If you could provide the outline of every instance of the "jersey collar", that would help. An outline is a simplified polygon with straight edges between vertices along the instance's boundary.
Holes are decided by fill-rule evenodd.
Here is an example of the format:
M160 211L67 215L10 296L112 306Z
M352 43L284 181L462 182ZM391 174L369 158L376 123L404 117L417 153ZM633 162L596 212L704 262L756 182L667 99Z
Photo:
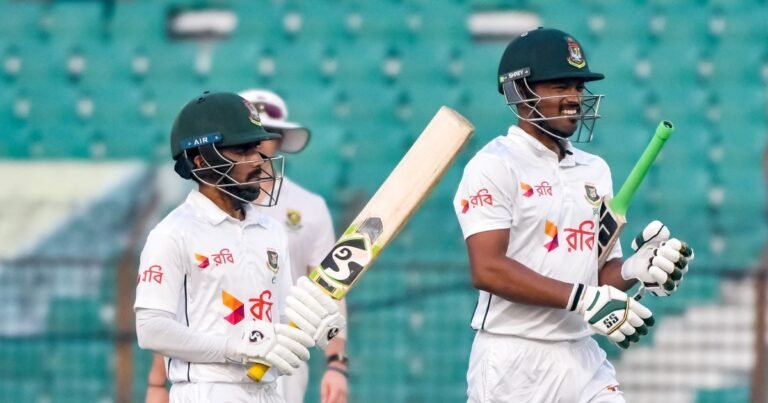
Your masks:
M245 207L245 220L240 221L232 217L222 210L211 200L201 193L196 189L192 189L187 197L186 202L193 206L209 223L215 226L220 224L226 220L230 220L235 223L242 224L243 226L254 225L260 225L267 228L266 216L248 203Z
M571 167L580 164L585 164L582 153L575 149L572 145L570 141L565 141L566 154L564 158L558 162L558 155L526 132L516 125L511 125L508 130L508 137L513 138L517 138L530 150L539 157L553 160L563 167Z

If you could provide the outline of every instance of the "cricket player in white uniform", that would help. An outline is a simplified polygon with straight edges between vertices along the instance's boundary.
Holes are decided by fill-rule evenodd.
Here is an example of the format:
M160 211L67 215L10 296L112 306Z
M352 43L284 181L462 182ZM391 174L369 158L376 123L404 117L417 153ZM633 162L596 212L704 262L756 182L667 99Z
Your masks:
M690 259L682 254L682 242L670 237L669 230L658 221L651 222L633 244L637 252L624 262L618 242L603 267L598 269L595 231L598 227L600 196L612 193L611 171L603 159L572 147L571 142L590 140L601 97L585 90L585 82L603 79L603 74L591 72L581 45L571 36L559 30L538 28L521 35L508 45L499 64L498 88L518 118L518 124L510 127L506 136L497 137L481 149L467 165L453 204L467 244L473 285L481 291L471 325L477 331L471 353L467 377L469 402L583 403L624 402L613 368L591 335L600 333L624 348L647 333L654 320L651 311L624 293L640 278L655 295L668 295L676 290Z
M186 104L177 117L171 133L171 146L176 171L182 178L196 180L199 189L191 191L186 201L172 212L151 231L141 256L135 304L137 335L140 346L168 357L168 376L173 385L170 392L170 402L285 402L276 390L275 381L278 376L290 374L310 357L308 347L315 345L324 348L332 335L344 328L345 322L333 300L304 278L291 286L287 236L281 224L261 213L253 205L274 206L278 199L282 177L282 157L271 157L260 150L260 143L280 136L265 131L255 108L240 96L230 93L206 93ZM262 363L272 367L260 383L248 379L246 366ZM289 326L288 321L306 324L302 330Z
M336 239L330 212L325 201L321 196L311 192L284 176L279 203L274 207L263 209L264 213L283 223L287 232L292 265L291 273L293 282L306 275L317 266L333 247ZM276 93L263 89L249 89L238 94L250 102L259 112L265 129L269 132L279 133L282 138L263 143L270 156L278 151L290 154L298 153L305 148L310 138L310 131L301 125L288 120L288 111L285 101ZM346 403L348 395L347 368L348 359L345 353L347 334L346 328L330 342L325 350L327 366L320 384L320 403ZM278 379L278 388L287 403L302 403L307 389L309 370L306 363L301 363L300 367L290 376L283 376ZM341 315L346 316L346 300L337 301Z
M335 243L333 224L330 212L324 199L320 196L307 190L283 175L278 205L260 209L260 211L282 223L288 235L288 247L291 263L291 280L295 282L319 264ZM262 89L249 89L238 94L251 103L258 112L263 126L267 132L281 134L279 139L263 141L259 146L266 155L273 156L278 151L291 154L297 153L305 148L310 138L310 131L301 125L287 120L288 110L284 100L274 92ZM347 332L345 328L325 348L327 367L320 384L321 403L346 403L348 395L347 366L348 359L345 353ZM278 390L287 403L303 403L308 383L309 371L308 365L302 362L292 375L279 377L277 381ZM156 354L150 372L145 403L168 403L165 387L165 367L163 357ZM346 317L346 302L342 300L338 302L340 314Z

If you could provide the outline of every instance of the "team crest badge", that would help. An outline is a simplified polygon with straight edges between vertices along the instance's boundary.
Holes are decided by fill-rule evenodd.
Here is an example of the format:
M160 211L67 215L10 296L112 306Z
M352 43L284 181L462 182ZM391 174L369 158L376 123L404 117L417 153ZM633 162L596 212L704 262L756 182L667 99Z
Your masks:
M278 261L278 254L274 249L268 248L266 254L267 252L267 265L272 272L276 272L279 270Z
M597 206L600 202L600 197L595 186L589 183L585 183L584 188L585 186L585 197L590 204Z
M297 210L292 209L288 209L286 213L286 224L288 228L296 230L301 228L301 212Z
M254 124L258 126L262 126L259 113L256 109L251 103L244 99L243 103L245 106L249 111L249 120Z
M572 38L568 36L567 40L568 44L568 53L569 55L567 60L569 64L577 68L582 68L586 66L586 61L583 56L581 49L578 43Z

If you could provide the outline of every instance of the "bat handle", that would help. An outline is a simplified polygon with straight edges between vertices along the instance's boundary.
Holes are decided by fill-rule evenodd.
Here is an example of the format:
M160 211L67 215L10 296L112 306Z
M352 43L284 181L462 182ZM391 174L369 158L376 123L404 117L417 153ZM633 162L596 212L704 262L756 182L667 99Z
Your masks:
M641 283L639 288L638 290L633 297L634 300L636 301L640 301L644 295L646 291L645 285Z
M255 363L248 368L247 373L248 377L255 382L260 382L264 376L270 368L267 364L259 363ZM299 328L296 324L290 321L289 325L295 328Z

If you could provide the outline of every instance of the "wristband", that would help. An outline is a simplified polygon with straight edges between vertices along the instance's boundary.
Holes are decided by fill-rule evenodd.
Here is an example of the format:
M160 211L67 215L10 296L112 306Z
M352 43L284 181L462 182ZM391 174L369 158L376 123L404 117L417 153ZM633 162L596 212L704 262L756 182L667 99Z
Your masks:
M347 356L343 354L333 354L327 357L327 363L329 364L333 362L338 362L344 365L348 365L349 360Z
M573 286L566 308L570 311L575 311L577 307L585 288L585 284L578 283Z
M329 366L325 368L328 371L333 371L337 372L341 374L346 378L348 378L348 372L340 368L332 366Z

